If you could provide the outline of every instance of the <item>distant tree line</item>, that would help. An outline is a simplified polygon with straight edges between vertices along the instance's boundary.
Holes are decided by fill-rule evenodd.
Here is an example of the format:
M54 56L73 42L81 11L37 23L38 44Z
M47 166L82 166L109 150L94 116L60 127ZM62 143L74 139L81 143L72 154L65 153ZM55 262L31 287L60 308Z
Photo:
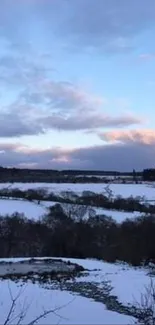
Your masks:
M32 182L63 183L100 183L104 181L108 183L111 180L105 177L109 176L113 176L118 178L123 177L132 176L134 181L135 173L133 176L133 172L126 172L108 171L86 170L64 170L58 171L60 170L42 169L28 169L12 168L8 168L0 167L0 182ZM141 177L142 173L136 171L136 177Z
M145 169L143 172L143 180L146 181L155 181L155 169Z
M143 263L147 264L151 261L155 262L155 217L152 215L139 217L132 220L126 220L120 224L111 218L105 216L91 217L86 221L79 218L75 220L66 213L58 203L55 207L51 207L49 213L39 221L29 220L22 215L16 213L11 216L0 216L0 257L22 257L61 256L77 258L96 258L112 262L119 260L127 262L137 266Z
M99 194L89 191L83 191L82 195L78 195L71 191L60 193L60 195L52 192L48 192L44 189L29 189L24 191L17 188L11 189L13 188L5 188L0 190L0 198L22 199L30 201L34 201L34 202L39 204L43 201L49 201L58 202L63 204L66 203L74 205L93 207L98 207L110 210L124 211L131 212L137 211L149 214L155 214L155 205L147 202L146 197L132 197L124 198L120 195L115 197L109 186L104 188L104 193Z

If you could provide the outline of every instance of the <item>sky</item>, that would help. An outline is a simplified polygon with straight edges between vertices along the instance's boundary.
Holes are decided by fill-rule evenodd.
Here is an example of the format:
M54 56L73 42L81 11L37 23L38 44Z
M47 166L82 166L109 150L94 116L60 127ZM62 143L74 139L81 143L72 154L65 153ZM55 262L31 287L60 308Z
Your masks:
M134 169L138 170L155 167L155 44L154 40L155 30L155 0L150 0L0 0L0 162L1 166L25 168L76 169L130 171Z

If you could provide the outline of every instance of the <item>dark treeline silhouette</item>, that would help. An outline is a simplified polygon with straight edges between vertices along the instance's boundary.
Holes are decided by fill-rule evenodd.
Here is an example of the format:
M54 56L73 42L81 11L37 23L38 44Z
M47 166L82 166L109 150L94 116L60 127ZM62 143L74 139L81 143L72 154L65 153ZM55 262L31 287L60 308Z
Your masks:
M49 213L39 221L29 220L17 213L11 216L0 217L0 257L29 257L34 256L38 257L45 256L61 256L79 258L97 258L112 262L119 260L127 262L135 265L139 265L143 262L155 261L155 217L150 215L137 218L133 220L127 220L119 224L111 218L105 216L91 217L86 221L79 219L78 222L69 217L63 210L61 206L58 204L53 207L51 207Z
M60 170L40 169L28 169L12 168L8 168L0 167L0 182L44 182L55 183L53 182L60 183L78 183L98 183L103 182L103 178L105 178L105 181L108 182L107 176L113 176L119 178L125 176L123 177L131 176L134 180L135 176L134 174L133 176L133 172L126 172L108 171L85 170L64 170L58 171ZM136 172L136 176L138 177L142 177L142 173L140 172Z
M144 181L155 181L155 169L145 169L143 172L143 177Z
M155 205L148 203L146 199L142 197L134 197L130 196L129 198L123 198L122 196L118 196L114 197L112 192L109 186L104 188L104 193L99 194L89 191L83 191L82 195L78 195L72 191L64 192L59 195L52 192L48 192L44 189L29 189L24 191L17 188L11 189L13 188L5 188L0 190L0 198L5 199L3 198L10 199L20 199L37 202L39 204L43 201L47 201L63 203L68 203L74 205L83 205L89 207L98 207L110 210L126 211L129 212L137 211L149 214L155 214Z

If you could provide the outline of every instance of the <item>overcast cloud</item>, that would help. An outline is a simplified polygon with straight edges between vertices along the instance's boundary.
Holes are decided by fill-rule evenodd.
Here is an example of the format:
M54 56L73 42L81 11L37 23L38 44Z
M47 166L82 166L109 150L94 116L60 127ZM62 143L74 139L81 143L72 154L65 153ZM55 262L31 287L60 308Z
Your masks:
M145 88L141 83L141 79L149 83L147 71L133 69L130 60L126 63L115 60L114 71L110 70L110 62L107 69L108 58L115 57L119 54L124 55L129 59L130 53L136 55L141 64L153 61L155 51L150 53L141 38L144 32L146 36L146 42L151 39L147 35L155 25L155 0L149 0L11 0L0 0L0 142L0 164L10 166L46 168L71 168L94 169L129 170L133 168L139 170L154 165L155 147L155 129L146 125L145 117L149 118L149 106L143 107L147 112L146 116L142 115L138 105L141 98L145 98ZM96 146L88 145L80 149L81 143L70 151L64 147L60 149L55 148L35 150L22 144L22 140L26 135L28 143L29 136L37 135L39 140L39 135L48 134L49 131L60 132L58 131L68 132L72 135L75 130L79 134L92 132L98 140ZM119 75L122 79L122 97L129 94L135 79L139 77L136 86L136 98L127 109L120 101L120 107L112 105L115 96L120 98ZM87 78L87 73L94 83L94 91L89 89L82 84L83 78ZM85 75L85 66L91 57L92 62L100 62L100 66L91 69L91 64L87 66ZM124 85L126 75L129 76L130 87ZM154 110L154 105L151 101L151 91L148 90L150 105ZM70 68L73 69L72 78L68 77ZM57 55L59 59L57 64L58 72L53 62L57 62ZM111 80L110 88L106 85L105 78L107 82ZM17 137L21 143L13 144ZM129 69L125 76L123 68ZM71 63L67 66L66 57ZM135 99L135 90L131 94ZM116 68L118 61L120 70ZM154 79L154 65L152 70ZM117 71L115 76L115 67Z
M91 48L112 52L123 51L132 47L132 38L143 31L152 26L155 22L155 4L154 0L133 0L127 1L121 0L117 0L117 6L115 0L84 0L58 0L54 1L48 0L6 0L0 2L0 14L1 34L6 37L21 45L24 44L24 41L28 41L33 32L31 28L34 22L38 23L38 27L48 35L50 35L52 29L54 35L65 40L65 44L71 47ZM24 34L25 39L22 38Z
M46 168L67 169L71 168L96 170L106 170L129 171L133 169L140 170L154 166L155 146L155 142L149 145L137 143L132 143L103 146L97 146L84 148L80 149L70 150L52 148L47 150L32 150L29 148L25 148L18 144L16 146L12 145L0 144L0 157L1 165L5 166L14 167L12 166L21 167L27 167L31 166L33 168Z

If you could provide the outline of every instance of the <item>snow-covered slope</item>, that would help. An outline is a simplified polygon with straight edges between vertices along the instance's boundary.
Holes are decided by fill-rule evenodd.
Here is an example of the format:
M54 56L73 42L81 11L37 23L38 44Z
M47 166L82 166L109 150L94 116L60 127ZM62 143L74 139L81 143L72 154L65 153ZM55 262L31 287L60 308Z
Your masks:
M28 283L23 289L20 296L16 306L13 319L16 325L15 321L18 322L18 315L20 312L23 305L28 306L26 314L21 324L28 324L45 310L53 309L55 312L50 314L43 319L42 318L37 324L110 324L121 324L125 325L130 324L133 320L131 317L107 310L103 304L95 302L89 299L83 297L59 290L49 290L42 288L37 284ZM10 280L8 288L8 281L0 281L1 298L0 299L0 323L4 325L11 303L10 288L14 298L19 293L20 289L19 285L22 283L14 283Z
M107 309L105 304L91 298L86 298L79 292L63 289L55 289L48 284L44 283L43 285L29 281L25 284L20 280L16 283L10 280L0 280L0 287L1 292L0 303L0 323L4 323L10 307L11 305L11 296L16 297L19 293L19 296L14 313L14 318L17 320L22 307L26 308L25 318L22 320L21 324L29 323L38 316L45 310L51 309L56 311L42 320L39 321L39 324L53 324L57 323L64 324L122 324L135 324L135 319L133 317L121 314ZM73 280L68 280L68 284L73 284L73 288L76 284L80 283L80 285L88 283L96 285L96 288L102 289L103 282L108 281L112 288L112 292L123 305L134 304L141 301L141 295L149 285L150 279L145 269L134 268L121 264L112 264L94 260L88 260L63 258L63 260L79 264L88 270L82 277L78 277ZM13 262L23 260L23 258L19 259L12 259L3 259L0 261L11 261Z
M76 263L91 271L89 276L87 277L80 278L79 281L83 281L96 282L101 286L102 280L109 280L113 288L112 293L118 297L121 302L126 304L130 303L132 304L136 302L141 303L141 295L145 292L145 288L150 285L150 278L148 275L148 270L144 268L138 268L130 267L129 265L120 263L116 264L109 263L96 260L92 260L86 259L87 260L79 259L75 259L61 258L65 261L69 260L73 263Z
M22 200L17 200L7 199L9 200L4 199L0 199L0 215L2 216L7 215L11 215L16 212L23 214L29 219L33 219L37 220L46 213L48 212L48 208L49 206L53 206L56 203L54 202L43 202L43 204L38 205L37 203L33 202L26 201Z
M7 215L11 215L16 212L23 214L29 219L39 220L42 216L48 213L48 208L56 204L58 202L46 201L41 201L39 205L35 202L31 202L23 200L19 200L7 199L9 200L4 199L0 199L0 215L3 216ZM118 222L121 222L127 218L133 218L142 214L138 212L125 212L112 210L108 210L100 208L93 208L97 215L105 215L111 217ZM89 216L89 210L83 217L83 219L87 219Z
M104 193L107 186L107 184L80 184L55 183L12 183L14 184L6 183L0 183L0 189L9 187L12 188L19 188L23 190L40 188L44 188L55 193L59 193L63 191L72 191L78 194L82 193L84 191L92 191L96 193ZM126 198L132 195L133 197L138 196L144 196L149 200L155 199L155 188L153 188L150 184L144 183L142 184L109 184L110 188L114 194L115 195L121 195L121 196Z

